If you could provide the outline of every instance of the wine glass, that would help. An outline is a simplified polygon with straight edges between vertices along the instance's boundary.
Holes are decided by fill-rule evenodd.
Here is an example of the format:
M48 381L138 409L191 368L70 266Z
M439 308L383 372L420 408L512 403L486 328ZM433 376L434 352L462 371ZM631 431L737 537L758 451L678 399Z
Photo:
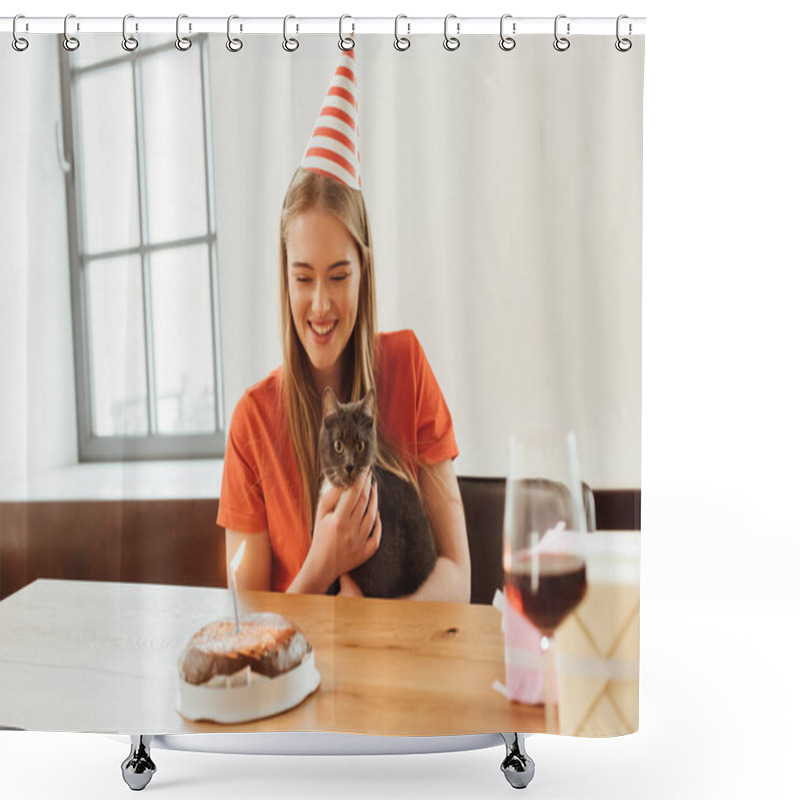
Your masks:
M558 433L548 431L512 436L510 461L505 496L503 554L506 595L508 602L538 629L545 658L545 726L548 733L557 733L555 707L555 631L584 598L587 586L584 542L587 529L587 516L584 500L584 492L579 473L576 438L573 432Z

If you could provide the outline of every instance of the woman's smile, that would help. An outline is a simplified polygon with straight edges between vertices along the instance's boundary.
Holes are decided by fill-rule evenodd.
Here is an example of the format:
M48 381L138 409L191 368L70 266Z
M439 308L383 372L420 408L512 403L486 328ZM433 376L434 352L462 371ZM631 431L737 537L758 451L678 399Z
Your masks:
M314 339L317 344L324 345L331 341L333 332L339 321L333 320L335 321L310 321L308 323L312 330L314 335Z

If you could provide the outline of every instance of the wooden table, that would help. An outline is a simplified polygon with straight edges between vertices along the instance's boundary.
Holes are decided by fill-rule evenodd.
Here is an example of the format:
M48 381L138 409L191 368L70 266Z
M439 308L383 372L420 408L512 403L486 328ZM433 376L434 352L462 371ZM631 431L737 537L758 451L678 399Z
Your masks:
M491 687L495 680L505 680L504 647L500 612L492 606L257 592L243 594L239 604L251 610L276 612L295 622L313 645L321 682L319 689L296 708L274 717L237 725L187 722L176 711L178 688L177 659L192 634L204 624L232 614L231 594L224 589L145 584L38 580L0 602L0 725L25 729L148 734L235 731L326 731L395 735L445 735L496 732L535 732L543 729L543 707L511 703Z

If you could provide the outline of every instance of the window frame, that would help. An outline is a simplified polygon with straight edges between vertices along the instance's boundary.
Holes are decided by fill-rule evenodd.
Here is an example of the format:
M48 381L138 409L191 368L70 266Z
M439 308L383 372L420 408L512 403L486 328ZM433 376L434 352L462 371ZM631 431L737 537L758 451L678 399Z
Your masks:
M219 279L214 194L208 35L202 34L193 38L194 45L200 48L200 75L204 136L204 155L206 194L206 234L156 243L150 243L147 227L147 188L143 134L143 109L141 61L174 48L173 42L144 48L82 66L73 66L68 51L60 52L60 70L64 152L71 155L71 168L65 172L74 353L79 462L164 459L222 458L225 448ZM150 256L153 252L199 245L207 245L210 288L212 339L212 366L214 378L214 432L170 434L157 433L157 399L153 334ZM80 158L81 121L75 109L77 99L76 80L88 72L111 68L122 64L131 64L132 93L134 105L138 192L139 246L93 253L84 252L83 224L85 199L78 175L81 169ZM138 256L142 281L148 429L147 434L100 436L92 432L92 377L86 272L92 261L123 255Z

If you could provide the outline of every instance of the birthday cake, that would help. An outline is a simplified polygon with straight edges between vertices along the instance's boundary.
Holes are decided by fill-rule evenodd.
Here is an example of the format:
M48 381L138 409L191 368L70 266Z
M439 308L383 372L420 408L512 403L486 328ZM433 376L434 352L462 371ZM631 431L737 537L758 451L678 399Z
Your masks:
M218 620L202 627L191 638L178 661L179 683L178 711L188 720L206 720L225 723L244 722L278 714L297 705L318 688L321 678L315 666L313 649L304 636L290 621L276 614L260 613L243 616L237 633L234 619Z

